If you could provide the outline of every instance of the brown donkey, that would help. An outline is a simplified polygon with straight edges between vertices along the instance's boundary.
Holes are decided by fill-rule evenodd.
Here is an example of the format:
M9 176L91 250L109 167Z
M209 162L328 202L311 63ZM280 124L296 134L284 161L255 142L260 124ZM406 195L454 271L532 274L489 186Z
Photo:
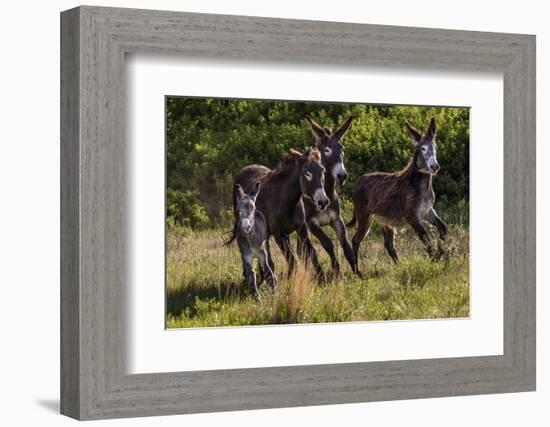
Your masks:
M320 211L324 210L329 205L329 200L324 190L324 168L321 163L321 157L318 149L308 149L304 153L291 149L288 157L284 158L279 166L273 170L261 165L250 165L243 168L235 179L233 202L236 219L234 231L230 241L236 236L237 223L236 198L237 184L246 192L250 192L257 181L261 183L261 189L256 200L256 207L265 217L269 233L274 237L277 244L282 251L288 263L290 274L294 270L295 256L291 248L289 235L295 230L303 243L300 247L299 254L307 261L311 261L317 275L322 277L322 270L318 262L316 253L311 241L309 235L302 198L311 200ZM274 264L268 251L269 264L274 271Z
M357 221L357 230L352 240L353 250L357 258L361 242L368 233L372 214L382 226L385 247L388 253L395 263L399 260L394 246L395 228L410 225L424 244L430 257L435 255L423 221L427 221L438 229L441 239L444 239L447 233L447 227L433 208L435 196L432 186L432 178L440 169L436 156L436 129L435 120L431 118L427 133L420 132L406 122L406 126L416 148L412 159L403 170L393 173L376 172L362 175L358 180L352 196L354 207L354 215L348 226L353 226Z
M344 164L344 149L342 141L352 122L352 117L347 118L334 133L330 128L320 126L311 117L306 116L316 142L317 147L321 153L321 161L325 169L325 191L330 200L330 204L325 210L321 211L308 199L303 199L309 231L317 238L330 257L334 276L340 276L340 268L331 238L323 231L322 227L329 225L335 230L339 242L343 249L344 254L353 272L357 272L357 265L355 256L349 240L346 228L341 215L340 200L336 190L337 185L343 186L348 177Z

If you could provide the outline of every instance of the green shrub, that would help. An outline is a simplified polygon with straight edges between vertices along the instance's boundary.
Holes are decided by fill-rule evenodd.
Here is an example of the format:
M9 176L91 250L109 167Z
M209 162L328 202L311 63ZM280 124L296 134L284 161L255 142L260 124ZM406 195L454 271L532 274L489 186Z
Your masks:
M174 190L168 187L167 192L167 217L172 223L176 223L198 229L203 228L209 223L209 219L205 209L200 202L197 191L189 190L184 191Z
M167 120L167 161L168 215L193 227L218 227L228 225L227 211L232 207L232 185L234 177L243 166L256 163L274 168L289 148L303 149L315 143L304 115L309 114L319 122L334 129L350 114L355 118L343 142L346 152L345 162L350 178L349 182L339 190L346 218L351 218L350 199L357 178L364 173L378 171L392 172L402 169L410 159L414 148L403 124L408 121L424 131L432 115L436 119L438 139L438 159L442 168L433 183L437 199L436 208L448 211L453 221L467 221L466 211L459 203L468 204L469 186L469 108L398 106L381 106L358 104L337 104L306 102L283 102L279 101L176 98L168 97L166 102Z

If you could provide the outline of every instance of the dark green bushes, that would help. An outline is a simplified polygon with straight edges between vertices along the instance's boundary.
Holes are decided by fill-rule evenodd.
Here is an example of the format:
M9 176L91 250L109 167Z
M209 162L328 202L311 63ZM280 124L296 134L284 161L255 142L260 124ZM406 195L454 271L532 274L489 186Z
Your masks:
M469 193L469 109L463 108L365 105L244 100L202 99L169 97L166 102L167 122L167 214L170 220L196 228L227 226L230 217L232 177L244 166L255 162L273 168L289 148L302 149L315 143L304 117L309 114L322 124L334 128L350 114L354 117L353 125L343 141L347 151L345 161L351 180L339 191L345 202L350 196L357 177L366 172L400 170L410 160L412 145L404 126L405 120L423 130L431 117L435 117L438 131L438 160L442 167L440 174L433 180L437 199L436 208L453 214L447 221L467 221Z

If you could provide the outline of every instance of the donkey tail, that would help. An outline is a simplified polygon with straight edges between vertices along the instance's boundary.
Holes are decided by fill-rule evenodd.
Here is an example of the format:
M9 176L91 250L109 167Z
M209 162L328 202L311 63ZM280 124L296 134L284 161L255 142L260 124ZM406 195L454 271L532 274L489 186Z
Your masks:
M226 241L224 243L225 246L228 246L236 239L237 235L237 221L235 221L234 224L233 228L229 233L229 239Z
M346 224L346 227L351 227L355 226L357 221L356 218L356 212L354 207L352 219Z
M229 234L229 238L228 240L224 242L224 246L228 246L233 243L237 236L238 228L237 218L236 207L237 202L236 191L236 185L234 184L233 188L232 197L233 207L233 211L235 218L232 230L227 234Z

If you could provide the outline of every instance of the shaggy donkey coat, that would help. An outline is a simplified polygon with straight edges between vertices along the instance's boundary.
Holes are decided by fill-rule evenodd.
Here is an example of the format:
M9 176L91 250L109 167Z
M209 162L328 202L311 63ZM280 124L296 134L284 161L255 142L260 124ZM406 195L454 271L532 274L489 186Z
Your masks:
M447 235L447 227L434 210L435 195L432 186L432 178L440 169L436 156L436 128L435 121L432 117L426 133L422 133L406 122L406 126L413 140L415 151L412 159L404 169L398 172L392 173L377 172L363 175L358 179L352 197L354 208L354 215L348 226L352 226L357 222L357 229L352 241L354 253L358 257L361 242L368 233L373 214L382 227L385 247L388 253L395 263L399 259L394 245L395 235L395 229L408 225L412 227L420 239L425 245L429 256L436 256L423 222L427 221L438 229L441 240Z
M335 253L333 242L323 231L322 227L329 225L335 230L339 242L343 249L344 254L352 270L357 273L357 265L356 258L348 238L347 229L341 216L340 201L336 189L336 185L343 185L348 177L344 164L344 149L342 141L352 122L351 116L333 133L331 129L321 126L308 116L306 117L316 141L316 145L321 154L321 161L326 171L324 189L330 201L329 206L323 211L319 211L310 200L304 198L304 204L307 221L310 232L317 238L330 257L334 276L338 276L340 272L340 266Z
M321 163L321 157L318 149L308 149L304 153L291 149L288 157L284 158L276 169L272 170L262 165L248 165L240 171L235 180L233 203L235 216L237 215L236 206L237 199L236 192L237 185L241 186L245 192L249 192L256 182L260 182L262 188L256 200L256 207L262 212L265 217L269 233L273 237L285 256L289 267L289 273L294 272L295 262L295 256L290 244L290 234L295 230L303 243L299 249L299 253L307 262L311 262L318 276L322 276L322 270L319 264L315 250L310 240L302 198L310 200L320 210L324 210L329 205L329 200L324 190L324 168ZM270 253L268 252L269 263L273 271L274 266ZM233 232L235 236L236 225Z
M237 202L236 206L238 214L236 237L237 242L241 255L243 266L243 270L246 282L250 290L254 291L257 297L260 297L256 275L253 265L253 260L258 258L261 274L261 279L265 278L273 290L276 285L276 279L272 269L269 263L269 234L264 215L255 207L255 202L260 189L260 182L257 181L250 193L245 193L240 185L236 185L236 193Z

